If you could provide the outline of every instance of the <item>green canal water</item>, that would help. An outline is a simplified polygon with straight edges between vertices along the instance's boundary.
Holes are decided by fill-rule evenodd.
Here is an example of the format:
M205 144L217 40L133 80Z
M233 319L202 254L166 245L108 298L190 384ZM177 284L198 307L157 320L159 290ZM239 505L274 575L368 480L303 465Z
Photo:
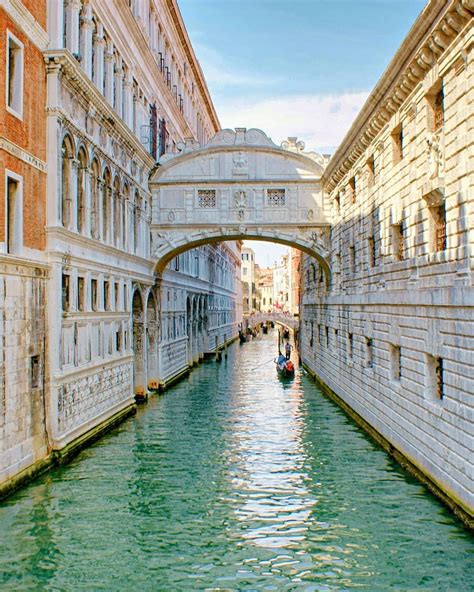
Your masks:
M300 371L292 382L280 382L271 363L253 368L275 356L275 334L229 348L228 360L203 364L184 381L140 410L138 415L82 453L70 465L48 473L0 505L0 591L32 591L182 591L203 590L334 591L338 590L465 592L474 589L473 545L469 534L425 489L407 475L333 404L322 395L311 380Z

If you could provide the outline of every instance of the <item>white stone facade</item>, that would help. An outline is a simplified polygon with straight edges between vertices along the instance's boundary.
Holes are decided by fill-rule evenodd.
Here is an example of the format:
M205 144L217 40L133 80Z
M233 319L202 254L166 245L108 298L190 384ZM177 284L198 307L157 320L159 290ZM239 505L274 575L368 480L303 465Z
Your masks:
M472 26L473 2L452 1L440 3L432 2L426 7L325 171L322 181L332 204L331 259L332 276L329 286L317 262L305 256L303 273L302 354L305 365L329 387L468 514L473 512L474 361L473 354L474 317L473 260L473 183L474 30Z

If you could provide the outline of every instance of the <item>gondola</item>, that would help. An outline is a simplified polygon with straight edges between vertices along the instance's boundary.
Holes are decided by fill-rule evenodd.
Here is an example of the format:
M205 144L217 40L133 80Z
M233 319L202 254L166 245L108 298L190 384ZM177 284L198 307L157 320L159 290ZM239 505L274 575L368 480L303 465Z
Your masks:
M268 334L268 328L267 324L263 324L262 329L263 334Z
M279 377L284 378L290 378L294 377L295 373L295 369L294 365L290 360L286 360L279 362L277 357L275 361L277 373Z

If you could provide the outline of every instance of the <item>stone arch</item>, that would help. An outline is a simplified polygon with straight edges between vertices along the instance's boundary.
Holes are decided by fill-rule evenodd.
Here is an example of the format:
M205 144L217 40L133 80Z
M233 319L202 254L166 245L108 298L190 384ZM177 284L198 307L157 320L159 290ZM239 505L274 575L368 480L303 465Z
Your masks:
M124 249L128 250L129 246L128 236L129 232L129 219L130 197L130 187L129 182L125 180L123 184L123 192L122 225L122 242Z
M156 300L152 290L150 290L147 298L146 317L146 348L147 370L147 385L150 390L158 390L158 314Z
M72 135L67 131L63 136L62 142L61 159L61 222L64 227L68 228L71 226L72 218L72 196L73 170L73 162L75 154L75 144Z
M324 193L321 179L327 159L321 155L303 152L304 144L291 137L279 147L260 130L239 128L235 130L222 130L203 148L192 139L179 145L180 154L165 154L149 183L153 198L152 251L156 262L156 271L160 274L170 260L186 250L208 243L248 239L275 242L298 248L316 259L329 279L330 225L330 205Z
M145 361L144 332L144 322L145 324L144 311L143 296L138 287L134 287L132 302L132 323L133 345L134 360L133 373L133 384L135 396L141 397L145 395L146 390Z

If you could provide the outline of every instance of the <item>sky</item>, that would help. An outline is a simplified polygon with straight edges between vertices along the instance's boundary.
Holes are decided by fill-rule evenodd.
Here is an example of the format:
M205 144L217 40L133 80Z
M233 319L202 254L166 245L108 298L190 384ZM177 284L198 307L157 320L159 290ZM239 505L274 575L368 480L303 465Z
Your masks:
M343 138L360 109L426 3L426 0L178 0L187 29L208 84L222 128L256 127L264 130L278 145L289 136L296 136L305 142L306 149L331 154ZM271 262L287 249L267 243L251 244L257 254L257 261L265 265L268 258Z

